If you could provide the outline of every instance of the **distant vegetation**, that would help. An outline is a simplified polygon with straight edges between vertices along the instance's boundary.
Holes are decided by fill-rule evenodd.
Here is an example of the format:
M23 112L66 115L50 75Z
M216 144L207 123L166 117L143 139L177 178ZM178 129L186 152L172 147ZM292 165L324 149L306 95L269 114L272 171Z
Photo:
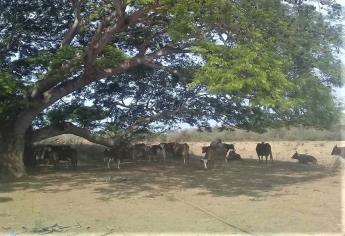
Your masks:
M201 132L196 129L191 129L173 132L156 137L152 140L161 141L176 141L180 142L197 141L209 141L219 139L230 141L257 141L280 140L308 140L312 141L321 140L345 140L344 134L345 129L345 125L337 125L328 130L302 127L281 128L277 129L269 129L267 132L263 133L248 132L244 130L237 129L232 131L228 130L219 131L217 128L213 128L212 131L205 131Z
M345 140L345 125L337 125L327 130L323 129L307 128L302 126L298 127L271 129L264 133L258 133L245 131L240 129L219 131L219 128L214 128L210 131L203 131L201 132L196 129L186 129L158 135L153 135L142 141L155 142L168 142L172 141L183 142L208 142L216 139L220 139L228 141L278 141L282 140L291 141L301 140L310 141L317 141L321 140L336 141ZM93 144L83 138L68 134L64 134L44 140L38 143L46 144L50 143L55 144L71 144L75 146ZM102 145L98 145L103 150Z

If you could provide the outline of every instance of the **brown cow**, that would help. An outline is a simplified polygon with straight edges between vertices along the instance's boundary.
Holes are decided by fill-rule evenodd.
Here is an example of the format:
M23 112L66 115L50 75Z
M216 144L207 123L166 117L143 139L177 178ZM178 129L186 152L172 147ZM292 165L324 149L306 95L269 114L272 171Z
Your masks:
M189 155L189 145L186 143L182 144L178 143L174 143L173 145L173 149L174 157L181 158L183 158L184 164L189 164L190 160Z
M232 161L240 160L240 161L242 160L241 155L235 152L235 150L230 150L227 156L226 155L226 160L227 162Z

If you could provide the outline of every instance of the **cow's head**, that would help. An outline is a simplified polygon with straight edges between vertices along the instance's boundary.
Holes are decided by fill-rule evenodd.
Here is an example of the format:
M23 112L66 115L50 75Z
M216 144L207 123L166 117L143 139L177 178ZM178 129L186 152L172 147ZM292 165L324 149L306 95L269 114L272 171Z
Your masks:
M339 153L339 147L338 149L337 145L335 145L331 153L331 155L338 155Z
M296 150L295 154L290 158L294 159L298 159L298 154Z

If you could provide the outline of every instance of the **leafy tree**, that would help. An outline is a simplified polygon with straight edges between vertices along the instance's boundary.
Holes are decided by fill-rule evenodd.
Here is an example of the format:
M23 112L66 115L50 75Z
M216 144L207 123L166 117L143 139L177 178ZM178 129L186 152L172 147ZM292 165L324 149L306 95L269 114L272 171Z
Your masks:
M340 108L332 93L332 86L342 86L340 61L335 54L344 45L341 37L342 27L337 21L341 16L341 6L334 1L268 0L247 1L215 0L57 0L9 1L0 2L0 116L0 166L1 172L18 177L25 173L22 157L33 141L64 133L72 133L86 138L94 142L110 146L121 140L130 140L144 133L163 130L177 122L186 122L199 127L208 127L208 120L213 119L228 127L236 127L260 131L266 127L290 124L303 124L324 127L339 119ZM114 135L114 139L108 139L96 133L108 132Z

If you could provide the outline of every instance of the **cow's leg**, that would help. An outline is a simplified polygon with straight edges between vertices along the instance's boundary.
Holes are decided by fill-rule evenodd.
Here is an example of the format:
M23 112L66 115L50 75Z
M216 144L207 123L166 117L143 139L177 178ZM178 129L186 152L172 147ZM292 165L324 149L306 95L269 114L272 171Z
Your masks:
M166 152L165 147L164 145L160 145L163 158L164 163L166 160L166 154L167 156Z
M59 158L56 152L53 152L52 156L53 154L53 158L54 168L57 169L59 168Z
M120 159L118 157L117 162L117 169L120 169Z
M204 169L208 169L207 166L207 164L208 160L206 159L202 159L202 161Z
M136 157L135 159L135 154L136 154L134 150L132 152L132 161L136 162L135 161Z

